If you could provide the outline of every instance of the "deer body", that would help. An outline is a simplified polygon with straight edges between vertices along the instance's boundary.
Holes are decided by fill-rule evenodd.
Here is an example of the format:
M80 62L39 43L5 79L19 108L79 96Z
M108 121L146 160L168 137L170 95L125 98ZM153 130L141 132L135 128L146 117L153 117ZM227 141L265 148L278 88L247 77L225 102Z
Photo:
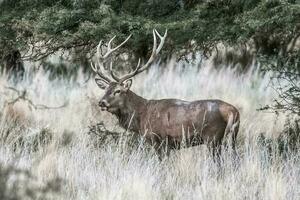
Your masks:
M182 141L185 140L189 146L198 145L206 142L211 143L220 144L224 136L231 128L232 134L232 139L235 139L238 129L239 117L239 113L235 107L220 100L202 100L189 102L181 100L175 99L147 100L128 90L126 101L121 109L111 112L118 117L120 123L124 128L143 135L149 140L160 143L161 143L167 139L170 147L179 146Z
M180 147L180 143L183 141L189 146L198 145L204 143L212 144L213 147L218 147L225 135L230 134L233 147L235 146L235 141L239 126L239 111L233 106L220 100L202 100L189 102L181 100L175 99L147 100L139 96L130 90L132 82L131 78L149 68L155 59L162 47L166 38L167 30L163 37L155 30L153 30L153 48L152 53L148 61L143 65L141 65L140 58L135 69L130 73L120 78L115 75L112 69L112 60L108 68L109 76L102 73L106 70L103 64L108 61L108 57L128 40L130 36L123 42L115 48L110 47L114 37L108 42L106 54L102 55L102 40L97 47L97 53L98 61L96 66L91 63L92 69L96 72L98 76L95 80L97 84L101 89L105 89L105 93L99 102L99 106L103 111L107 111L117 116L121 125L125 128L141 134L153 142L155 147L157 147L164 142L170 147ZM160 39L160 43L157 46L157 35Z

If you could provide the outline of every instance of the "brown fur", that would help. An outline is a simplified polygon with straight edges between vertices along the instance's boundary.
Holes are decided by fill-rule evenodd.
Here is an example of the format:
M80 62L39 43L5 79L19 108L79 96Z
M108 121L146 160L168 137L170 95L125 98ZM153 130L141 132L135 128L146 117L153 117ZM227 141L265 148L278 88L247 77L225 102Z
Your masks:
M233 106L220 100L200 100L191 102L175 99L148 100L141 97L131 91L120 84L116 83L111 83L106 90L105 96L101 99L99 104L117 117L120 123L124 128L143 135L157 146L166 141L171 148L180 147L183 140L187 146L192 146L207 143L211 144L215 147L220 145L225 135L231 134L231 138L233 146L235 142L239 126L239 111ZM117 90L122 90L116 95L113 93ZM105 102L105 106L102 105L101 102Z

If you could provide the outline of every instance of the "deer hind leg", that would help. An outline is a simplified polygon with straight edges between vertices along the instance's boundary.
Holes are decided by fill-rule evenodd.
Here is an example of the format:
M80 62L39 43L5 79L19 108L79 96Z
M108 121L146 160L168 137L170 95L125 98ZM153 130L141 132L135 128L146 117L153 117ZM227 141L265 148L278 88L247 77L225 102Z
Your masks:
M236 147L236 141L239 128L239 123L240 123L239 119L239 115L238 114L234 115L235 114L231 113L228 119L227 125L225 129L225 138L226 140L225 145L227 148L231 146L232 156L234 160L238 160L238 155Z
M215 162L219 162L220 158L221 158L222 148L222 142L224 131L224 127L223 129L217 128L213 126L207 126L205 130L202 133L201 140L198 140L202 142L199 144L205 144L207 147L209 151L209 153L212 157Z
M239 128L239 127L240 122L238 118L236 121L235 119L235 122L233 126L232 133L233 133L232 136L233 134L232 138L233 136L232 140L233 156L234 161L236 161L237 166L239 163L240 158L237 152L236 145L236 140Z
M211 141L213 142L208 143L208 147L209 151L210 152L212 156L214 161L216 162L220 162L222 150L221 146L222 147L221 143L215 141Z
M221 173L222 175L222 146L221 142L211 141L212 142L208 142L207 145L210 155L211 156L212 156L213 163L214 163L218 170L218 177Z
M154 142L156 143L152 143L153 147L155 151L156 156L158 157L159 161L162 161L163 159L163 155L162 151L160 147L160 143L158 142Z

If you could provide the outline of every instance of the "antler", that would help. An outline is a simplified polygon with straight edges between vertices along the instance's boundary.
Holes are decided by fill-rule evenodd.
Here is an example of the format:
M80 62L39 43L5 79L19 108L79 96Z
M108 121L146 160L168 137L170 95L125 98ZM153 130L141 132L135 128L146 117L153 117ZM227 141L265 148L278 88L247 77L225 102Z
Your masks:
M113 81L107 76L102 72L105 71L104 64L107 60L109 56L123 45L129 40L132 35L129 35L122 43L117 46L118 47L112 48L111 45L112 41L114 40L116 36L110 39L109 43L108 41L107 50L106 52L103 56L102 51L102 46L103 41L101 40L98 45L97 47L97 51L96 55L98 59L97 58L97 62L98 66L93 64L91 61L91 66L94 72L96 72L100 78L107 83L109 83ZM110 61L110 66L108 69L112 78L119 82L119 78L116 76L114 74L112 70L112 61Z
M161 36L154 28L153 33L153 47L151 55L147 62L147 63L142 66L140 64L140 60L139 58L138 63L135 69L135 70L128 74L127 74L120 78L118 82L121 83L128 79L129 79L142 72L149 68L149 67L153 62L163 46L164 43L167 35L167 28L164 35L165 36ZM160 39L160 43L158 47L157 48L157 43L156 34ZM110 71L112 72L111 68Z
M120 83L124 82L125 80L129 79L138 74L144 71L149 68L162 48L166 38L167 34L167 29L165 32L164 36L162 36L155 30L157 29L153 29L153 47L151 55L147 62L143 66L139 65L141 64L141 59L139 59L136 67L134 71L119 78L114 74L112 69L113 65L111 60L110 63L110 68L109 66L108 71L110 74L111 78ZM109 83L113 81L107 76L102 72L105 71L104 64L107 60L109 56L127 42L132 35L129 35L123 42L116 47L114 48L110 47L112 42L116 36L115 36L108 42L106 54L102 55L102 39L99 43L97 47L97 54L96 54L98 59L97 62L98 66L91 63L91 68L92 66L93 71L95 71L101 79L107 83ZM156 36L160 37L160 42L157 48L157 40Z

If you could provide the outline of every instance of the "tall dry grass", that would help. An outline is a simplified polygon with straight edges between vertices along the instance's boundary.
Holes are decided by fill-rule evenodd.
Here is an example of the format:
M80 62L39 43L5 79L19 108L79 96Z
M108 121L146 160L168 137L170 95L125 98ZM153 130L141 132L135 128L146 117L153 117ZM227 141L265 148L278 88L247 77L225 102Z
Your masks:
M94 145L97 138L87 134L90 126L102 121L110 131L122 132L115 118L109 114L100 111L97 107L97 101L103 93L96 85L92 79L86 82L87 76L80 72L75 80L63 80L57 79L49 82L49 74L42 71L28 75L22 82L15 84L7 80L5 76L0 76L0 163L4 166L12 166L30 171L39 184L44 184L48 181L59 177L62 181L61 192L59 196L55 195L48 197L54 199L190 199L300 199L300 153L290 151L284 156L277 152L275 142L273 151L266 147L261 141L261 134L268 138L276 138L283 129L287 116L255 111L256 109L272 102L276 95L273 89L268 86L270 74L262 74L254 67L244 74L237 73L234 69L225 66L218 69L210 67L209 63L202 64L196 63L183 66L170 61L167 65L154 65L149 72L140 75L134 79L132 90L142 96L148 98L178 98L188 100L218 98L233 104L241 111L241 125L238 137L238 146L239 160L238 164L231 158L229 152L223 152L221 166L215 163L208 152L205 146L196 147L173 152L170 157L160 162L152 151L141 145L131 150L126 150L123 142L108 142L100 146ZM26 99L30 99L31 103L23 98L13 104L7 105L18 97L17 92L7 87L12 87L20 91L26 90ZM37 109L32 106L42 104L51 107L58 107L66 103L65 107L58 109ZM8 184L14 180L8 179Z

